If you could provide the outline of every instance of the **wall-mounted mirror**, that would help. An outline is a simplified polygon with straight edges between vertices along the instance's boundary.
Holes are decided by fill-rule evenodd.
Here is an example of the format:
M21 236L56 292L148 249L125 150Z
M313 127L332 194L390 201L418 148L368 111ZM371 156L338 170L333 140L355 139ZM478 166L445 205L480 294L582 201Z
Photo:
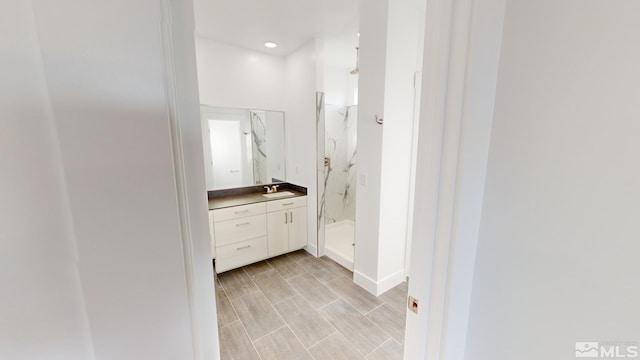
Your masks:
M203 129L203 138L205 154L205 165L207 181L207 190L223 189L284 181L286 180L285 159L284 112L260 110L226 108L207 106L201 106L201 114Z

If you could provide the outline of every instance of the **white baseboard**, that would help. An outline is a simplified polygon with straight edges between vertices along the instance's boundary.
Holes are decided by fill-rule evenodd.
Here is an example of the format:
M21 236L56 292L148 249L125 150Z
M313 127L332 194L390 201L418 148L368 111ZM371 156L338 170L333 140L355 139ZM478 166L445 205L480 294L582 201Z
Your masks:
M387 276L376 282L376 281L357 271L354 271L354 282L372 294L378 296L391 289L404 281L404 269L402 269L388 276Z
M307 244L304 248L305 252L306 251L315 257L318 257L317 247L315 245L311 244Z
M380 295L405 281L404 269L400 269L394 273L378 281L378 292L377 296Z
M377 293L377 283L373 280L368 277L357 271L354 271L354 282L372 294L376 295L377 297L376 291Z

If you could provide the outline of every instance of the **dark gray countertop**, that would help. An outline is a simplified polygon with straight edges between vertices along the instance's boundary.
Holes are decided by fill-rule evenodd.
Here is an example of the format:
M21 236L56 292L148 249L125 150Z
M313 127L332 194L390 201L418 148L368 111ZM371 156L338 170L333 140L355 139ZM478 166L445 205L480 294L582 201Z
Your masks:
M288 191L293 193L293 195L274 198L268 198L261 195L265 193L264 187L269 185L262 185L243 188L222 190L210 191L208 197L208 204L209 210L219 209L228 207L245 205L283 199L302 196L306 196L306 188L288 183L276 183L281 186L278 187L279 192Z

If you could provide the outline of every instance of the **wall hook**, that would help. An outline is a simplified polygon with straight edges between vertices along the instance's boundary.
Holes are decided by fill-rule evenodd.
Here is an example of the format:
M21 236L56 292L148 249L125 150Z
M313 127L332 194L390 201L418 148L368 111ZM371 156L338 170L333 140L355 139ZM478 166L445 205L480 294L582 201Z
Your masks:
M376 123L382 125L384 120L382 119L384 118L379 118L378 115L375 115L375 119Z

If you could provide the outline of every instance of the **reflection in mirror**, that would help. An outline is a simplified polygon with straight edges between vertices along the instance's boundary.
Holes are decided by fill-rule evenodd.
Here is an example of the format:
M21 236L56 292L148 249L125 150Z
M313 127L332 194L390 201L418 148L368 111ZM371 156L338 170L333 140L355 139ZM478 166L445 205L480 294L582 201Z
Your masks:
M213 190L231 188L284 181L286 180L285 163L284 112L274 111L238 109L201 106L201 112L204 142L207 190Z

